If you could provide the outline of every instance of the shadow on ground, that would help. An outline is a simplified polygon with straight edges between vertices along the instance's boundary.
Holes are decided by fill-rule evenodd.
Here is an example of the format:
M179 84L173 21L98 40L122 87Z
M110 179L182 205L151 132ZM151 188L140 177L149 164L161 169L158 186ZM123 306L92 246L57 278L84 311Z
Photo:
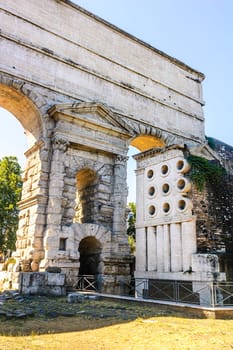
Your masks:
M129 322L138 319L147 319L153 317L169 316L187 318L206 318L206 315L202 312L191 311L184 308L173 307L166 305L140 303L118 300L110 300L105 298L83 300L77 303L68 303L66 297L25 296L18 294L13 297L9 297L2 302L0 298L0 335L21 336L21 335L42 334L67 332L89 330Z

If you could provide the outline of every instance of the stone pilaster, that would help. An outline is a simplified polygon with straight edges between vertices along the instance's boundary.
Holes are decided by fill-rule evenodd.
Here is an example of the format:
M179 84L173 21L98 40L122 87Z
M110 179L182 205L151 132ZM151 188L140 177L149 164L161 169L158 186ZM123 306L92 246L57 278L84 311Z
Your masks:
M53 258L57 255L57 251L59 247L58 237L58 233L61 227L62 216L63 212L63 191L64 187L65 165L64 161L65 161L66 152L69 142L64 138L59 137L55 136L52 141L52 147L53 151L52 155L51 164L50 178L49 185L49 196L47 212L47 227L44 242L46 254L45 261Z
M112 254L109 263L109 270L108 277L111 281L118 280L124 280L129 282L130 276L130 265L131 261L130 250L128 242L128 237L126 231L127 230L126 223L127 192L127 157L121 156L119 155L115 157L114 172L113 202L114 212L113 211L112 240L111 244L112 246Z
M39 269L39 263L41 259L43 259L44 254L43 239L44 228L46 223L46 217L48 180L47 164L45 158L48 159L48 149L43 139L33 145L25 154L27 158L25 169L23 175L23 187L21 200L18 204L20 210L18 227L16 248L17 248L15 255L19 260L20 264L22 270L26 269L36 271Z
M47 227L58 227L61 223L62 209L61 211L62 205L62 197L64 185L64 177L65 173L64 170L64 166L65 154L69 143L66 139L62 138L54 137L52 144L53 149L53 153L51 163L51 168L49 186L49 197L47 213Z
M127 163L128 157L118 155L115 157L114 174L114 188L113 193L114 191L113 202L114 206L113 221L113 235L125 235L126 231L126 216L127 196L128 192L127 185Z

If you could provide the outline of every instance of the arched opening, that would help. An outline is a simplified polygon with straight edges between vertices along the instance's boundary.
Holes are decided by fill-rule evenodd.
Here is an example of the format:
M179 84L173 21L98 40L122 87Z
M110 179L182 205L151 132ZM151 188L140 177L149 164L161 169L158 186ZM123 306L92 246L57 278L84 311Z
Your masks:
M160 148L165 146L165 142L161 139L158 138L154 136L148 135L142 135L138 136L131 141L131 146L135 147L136 148L141 152L143 152L152 148Z
M0 84L0 106L11 113L20 123L25 131L25 133L27 140L28 147L33 146L36 141L43 135L41 119L40 118L40 114L38 110L31 100L23 94L17 90L11 87L6 85Z
M165 147L165 142L161 139L155 136L147 135L140 135L136 137L131 141L128 153L129 160L128 161L127 172L128 194L128 198L127 203L134 202L135 204L136 200L136 179L135 175L136 163L132 156L138 153L139 150L139 152L143 152L152 148L160 148ZM152 175L147 175L150 176L154 176Z
M19 163L22 169L25 165L25 158L24 153L28 146L24 130L22 126L12 113L5 109L0 107L0 119L1 123L0 136L0 159L6 156L13 156L17 157Z
M75 211L74 222L83 223L90 223L94 222L94 217L96 210L96 202L95 200L97 192L97 176L95 172L90 169L86 168L79 171L76 176L76 202Z
M35 209L37 202L30 201L30 198L35 198L40 186L40 172L41 166L40 151L40 147L43 143L38 142L43 135L42 121L40 113L35 104L26 96L21 92L10 86L0 84L0 111L1 125L0 134L4 131L4 138L1 134L0 150L1 157L8 155L16 156L19 162L24 169L22 178L23 184L21 200L18 205L19 213L19 221L17 233L17 257L19 257L24 261L21 266L24 272L31 268L32 255L36 257L34 262L33 269L38 269L38 261L43 255L43 244L42 239L38 241L36 249L31 235L38 230L40 225L44 227L42 223L38 224L35 215L44 215L44 208L41 208L41 213ZM26 150L27 163L23 155ZM38 254L33 254L37 249ZM26 94L30 94L29 88ZM2 148L2 142L4 142L4 146ZM36 94L33 94L34 99ZM4 149L4 155L2 152Z
M136 178L135 176L136 162L132 156L138 153L138 150L134 147L130 146L129 148L128 155L127 172L127 179L128 191L128 195L127 202L128 204L132 202L135 203L136 201Z
M128 218L127 226L128 240L130 247L131 252L135 255L136 251L135 239L136 235L136 229L135 225L136 221L136 209L137 205L136 200L136 177L135 173L136 167L136 162L132 156L140 152L143 152L150 149L155 148L161 148L165 146L165 142L157 137L149 135L139 135L131 141L128 153L127 176L128 192L128 196L127 200L129 213ZM156 195L157 191L154 186L150 186L147 194L151 199ZM152 217L156 215L157 211L156 207L152 204L148 209L149 216ZM148 179L153 180L155 174L151 169L147 174ZM132 263L131 268L131 273L133 276L135 268L135 265L136 264ZM137 202L141 199L137 197Z
M94 237L93 236L89 236L83 239L82 239L79 245L80 261L79 275L96 275L102 272L101 269L100 262L101 264L101 256L102 246L100 242Z

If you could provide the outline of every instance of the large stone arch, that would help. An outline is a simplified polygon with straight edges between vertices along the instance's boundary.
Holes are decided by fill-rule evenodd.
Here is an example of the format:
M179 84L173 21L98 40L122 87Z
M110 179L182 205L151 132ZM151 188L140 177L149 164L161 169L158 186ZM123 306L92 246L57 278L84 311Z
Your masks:
M116 253L121 247L120 242L113 242L112 233L105 227L101 225L91 224L82 224L74 223L71 227L74 234L74 241L77 248L78 249L81 241L88 237L94 237L101 245L100 264L98 273L101 275L101 290L107 292L111 292L115 291L120 290L120 281L125 281L129 282L129 270L125 268L126 261L124 257L121 262L119 257ZM77 265L80 266L80 263Z
M127 129L130 137L128 143L137 148L141 151L144 151L151 148L161 148L165 146L170 146L176 144L187 144L189 147L193 147L197 145L197 142L191 138L190 138L185 135L182 136L177 133L173 132L169 132L166 130L161 129L159 125L149 125L141 121L139 122L126 118L121 118L120 121L123 127ZM148 139L149 141L145 140Z
M0 106L12 113L15 117L21 124L25 131L29 148L33 146L39 140L46 136L45 127L40 109L42 104L41 97L36 94L31 90L24 88L25 83L19 81L15 79L11 79L7 78L9 79L4 79L4 84L0 82Z
M23 270L42 271L48 266L61 266L71 281L78 269L78 251L76 233L78 229L73 222L77 173L83 169L90 169L98 175L98 184L95 214L87 225L92 224L106 228L106 237L111 236L110 253L105 256L105 274L114 286L115 277L129 276L129 265L130 257L126 233L126 216L127 194L126 171L127 155L130 144L135 145L142 152L137 160L137 175L139 179L137 190L138 201L142 205L142 197L148 204L148 191L143 194L144 171L152 161L151 157L164 159L174 153L173 145L187 145L188 150L206 145L201 84L204 78L203 74L104 21L66 0L42 0L38 2L8 0L2 3L0 8L2 48L5 54L0 57L1 70L0 79L0 102L2 106L12 112L25 128L30 146L26 153L27 161L24 177L23 195L20 204L20 218L16 254L21 262ZM59 239L67 239L67 250L59 250ZM138 227L145 229L145 238L150 232L147 223L139 222ZM101 45L100 41L93 40L97 32L109 45ZM41 6L46 8L46 15L41 13ZM89 234L83 225L82 232ZM77 22L80 24L77 36ZM213 160L214 155L208 150ZM182 152L186 155L186 147Z
M147 134L140 134L133 139L131 140L130 145L138 149L138 150L142 152L152 148L161 148L165 146L165 144L164 140L153 135Z
M104 226L92 223L86 223L82 224L78 223L74 223L71 225L66 225L62 226L60 231L56 233L56 238L53 239L53 250L56 250L56 258L54 261L55 266L60 266L65 273L66 271L67 284L72 285L76 282L79 274L80 260L79 246L81 241L86 238L91 237L95 238L101 244L101 252L100 256L101 260L101 269L99 273L106 277L103 280L103 289L112 288L112 281L117 278L119 278L119 274L115 271L117 267L116 262L117 257L113 258L115 252L119 250L119 242L113 242L112 236L112 232ZM65 240L66 244L65 249L58 249ZM45 263L45 268L47 267L46 262ZM52 265L51 260L49 265ZM123 259L122 263L124 263Z
M7 78L1 75L0 92L0 106L12 113L20 123L24 129L28 144L28 148L25 152L26 162L22 176L23 184L21 201L19 203L19 224L17 234L17 251L15 255L19 260L20 268L24 270L38 269L38 263L44 254L43 241L43 233L46 222L46 209L48 198L48 176L49 168L48 161L50 150L50 141L48 137L46 118L44 118L44 111L43 107L45 103L40 95L34 92L32 87L30 87L24 82L17 79ZM34 265L31 266L32 261Z
M78 251L78 249L79 245L82 240L87 237L93 237L101 243L102 249L102 254L103 258L109 258L111 255L111 232L105 227L101 225L93 224L89 223L83 224L75 223L71 226L74 233L74 240Z

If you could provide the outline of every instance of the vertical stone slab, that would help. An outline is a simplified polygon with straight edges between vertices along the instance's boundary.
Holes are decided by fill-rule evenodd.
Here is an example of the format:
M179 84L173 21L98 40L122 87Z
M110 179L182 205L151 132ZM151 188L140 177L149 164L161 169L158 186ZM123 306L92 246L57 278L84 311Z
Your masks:
M148 248L147 246L148 257L147 268L148 266L148 271L156 271L157 267L157 242L155 230L155 227L148 227L147 234L147 242Z
M171 255L170 238L170 225L166 224L165 226L164 224L164 272L170 272L171 268Z
M182 230L181 228L182 236L182 250L183 266L183 270L185 271L189 270L192 264L191 260L192 258L192 254L196 253L196 244L197 246L196 239L196 225L195 220L191 220L193 221L183 222L182 225Z
M177 223L170 225L171 241L171 271L174 272L178 272L182 271L183 267L182 266L182 251L181 232L181 224Z
M157 228L157 271L159 272L163 272L164 270L164 252L163 248L164 242L164 234L163 225L158 225Z
M137 228L136 231L136 270L139 271L146 271L146 264L147 266L146 257L146 235L145 228Z

